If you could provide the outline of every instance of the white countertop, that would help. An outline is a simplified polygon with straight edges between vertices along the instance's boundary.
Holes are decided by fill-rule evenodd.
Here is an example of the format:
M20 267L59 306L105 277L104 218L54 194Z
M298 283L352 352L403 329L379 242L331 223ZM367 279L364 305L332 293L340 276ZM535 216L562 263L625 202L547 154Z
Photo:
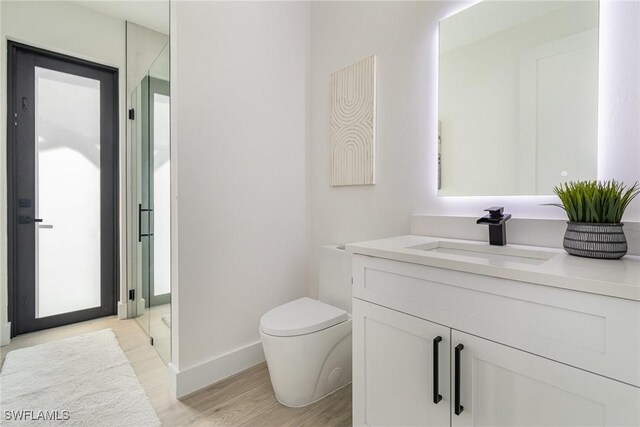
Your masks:
M533 251L546 255L550 259L541 261L536 265L517 262L497 261L480 257L462 256L427 250L442 242L462 243L468 245L490 246L487 242L457 240L413 235L408 235L384 239L350 244L346 245L346 250L351 253L364 255L496 277L608 296L640 301L640 257L628 255L619 260L603 260L583 258L570 255L561 249L515 245L495 246L483 249L499 254L504 251Z

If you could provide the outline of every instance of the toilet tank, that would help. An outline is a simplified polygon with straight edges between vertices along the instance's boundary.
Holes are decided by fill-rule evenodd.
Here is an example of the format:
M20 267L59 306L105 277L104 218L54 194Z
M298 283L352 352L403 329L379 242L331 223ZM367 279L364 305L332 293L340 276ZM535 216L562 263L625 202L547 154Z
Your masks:
M352 310L351 255L344 250L344 246L332 245L320 247L319 260L319 288L318 299L323 302L345 310L350 314Z

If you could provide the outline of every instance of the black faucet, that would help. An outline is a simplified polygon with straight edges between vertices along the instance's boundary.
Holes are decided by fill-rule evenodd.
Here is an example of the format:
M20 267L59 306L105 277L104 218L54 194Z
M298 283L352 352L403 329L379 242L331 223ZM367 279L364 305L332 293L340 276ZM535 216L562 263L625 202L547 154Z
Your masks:
M504 207L492 207L484 210L490 213L477 220L477 224L488 224L489 228L489 241L490 245L497 245L502 246L506 245L506 221L511 218L511 214L503 214Z

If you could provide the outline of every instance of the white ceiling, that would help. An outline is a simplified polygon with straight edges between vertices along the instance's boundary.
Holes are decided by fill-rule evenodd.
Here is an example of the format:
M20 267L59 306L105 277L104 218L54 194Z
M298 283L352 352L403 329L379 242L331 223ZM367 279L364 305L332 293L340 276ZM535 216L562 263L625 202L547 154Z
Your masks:
M99 0L76 0L75 3L98 12L121 20L130 21L140 25L162 33L168 35L169 33L169 0L114 0L109 1Z

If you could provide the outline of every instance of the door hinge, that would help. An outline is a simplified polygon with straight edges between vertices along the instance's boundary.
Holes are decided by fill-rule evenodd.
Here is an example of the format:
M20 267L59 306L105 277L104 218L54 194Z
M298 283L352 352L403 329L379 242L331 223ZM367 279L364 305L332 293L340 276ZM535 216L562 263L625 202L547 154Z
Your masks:
M128 110L128 117L130 120L134 120L135 118L135 111L133 108Z
M154 344L154 340L152 336L150 336L150 343L153 347Z
M129 300L131 301L135 301L135 289L130 289L129 292Z

